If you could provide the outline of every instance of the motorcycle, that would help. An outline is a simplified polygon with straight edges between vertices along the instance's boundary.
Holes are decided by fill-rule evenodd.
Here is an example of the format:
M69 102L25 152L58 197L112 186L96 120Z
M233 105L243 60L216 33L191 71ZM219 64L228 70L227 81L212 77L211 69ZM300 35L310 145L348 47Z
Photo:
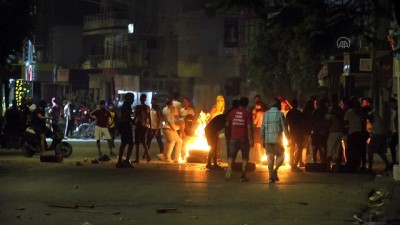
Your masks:
M47 147L47 141L45 142L46 146L46 151L52 151L54 150L56 155L60 155L64 157L69 157L72 153L73 150L71 145L67 142L63 141L65 135L61 132L57 132L53 133L49 130L45 133L47 138L52 138L52 143L51 141L50 147ZM36 153L40 153L41 151L40 140L40 136L35 132L33 128L29 127L24 131L23 136L24 142L22 150L25 157L31 157Z

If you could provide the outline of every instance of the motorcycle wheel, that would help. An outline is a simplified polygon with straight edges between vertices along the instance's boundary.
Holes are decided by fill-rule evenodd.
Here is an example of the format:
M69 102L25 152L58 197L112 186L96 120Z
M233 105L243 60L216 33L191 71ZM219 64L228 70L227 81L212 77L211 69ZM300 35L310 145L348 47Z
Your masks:
M55 154L57 155L61 155L66 158L70 156L72 154L73 148L72 150L72 145L67 142L62 142L58 144L57 145L55 148Z
M24 144L24 146L22 148L22 152L25 157L32 157L35 153L31 148L31 147L26 144Z

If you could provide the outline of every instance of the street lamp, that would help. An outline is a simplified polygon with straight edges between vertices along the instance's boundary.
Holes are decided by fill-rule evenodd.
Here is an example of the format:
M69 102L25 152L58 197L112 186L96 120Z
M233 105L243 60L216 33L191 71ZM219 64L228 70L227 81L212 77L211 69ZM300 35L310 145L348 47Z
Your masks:
M129 23L131 24L128 24L128 33L130 34L134 33L134 28L135 28L133 23Z

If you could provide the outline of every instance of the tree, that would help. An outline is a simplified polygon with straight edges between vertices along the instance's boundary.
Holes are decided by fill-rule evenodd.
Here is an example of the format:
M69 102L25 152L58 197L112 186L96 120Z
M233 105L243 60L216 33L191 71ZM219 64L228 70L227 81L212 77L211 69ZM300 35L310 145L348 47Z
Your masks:
M319 0L288 0L262 1L264 5L257 1L225 0L214 0L219 3L214 3L221 10L242 8L253 10L264 22L264 32L260 33L251 47L249 62L251 69L251 74L256 88L266 94L276 95L272 90L278 90L284 95L293 95L294 91L299 99L303 95L317 94L318 89L317 76L323 60L328 59L332 55L343 55L342 50L336 47L336 40L340 37L347 37L353 40L362 37L371 42L368 30L371 26L365 18L371 13L371 9L378 9L376 1L336 0L331 1ZM350 51L356 49L357 45L352 45ZM262 87L268 87L268 94Z

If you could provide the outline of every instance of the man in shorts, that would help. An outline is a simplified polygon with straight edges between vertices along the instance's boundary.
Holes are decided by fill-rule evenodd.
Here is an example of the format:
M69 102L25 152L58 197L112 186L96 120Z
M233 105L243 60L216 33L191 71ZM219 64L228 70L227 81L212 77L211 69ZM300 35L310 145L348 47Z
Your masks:
M252 118L251 113L246 109L248 105L249 101L247 97L242 97L239 101L239 108L233 110L228 114L226 124L227 133L229 138L229 149L228 168L225 177L226 180L229 180L232 172L232 166L239 150L241 150L242 154L242 172L240 182L248 182L249 180L246 176L247 167L249 156L250 147L253 147L254 143L253 139Z
M106 140L108 144L110 153L111 156L115 156L115 154L112 150L112 146L111 137L109 131L109 121L111 121L111 112L106 109L105 108L105 101L101 99L100 104L100 108L93 111L89 113L89 116L93 119L94 119L96 123L95 128L95 137L99 155L99 158L103 156L101 149L100 141L102 138Z

